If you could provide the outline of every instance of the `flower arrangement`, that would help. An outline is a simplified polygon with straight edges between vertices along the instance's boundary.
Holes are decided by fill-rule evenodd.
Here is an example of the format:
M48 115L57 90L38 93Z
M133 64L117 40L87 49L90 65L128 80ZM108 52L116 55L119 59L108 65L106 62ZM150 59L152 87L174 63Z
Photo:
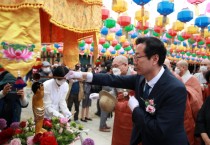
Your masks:
M84 126L79 125L74 122L69 123L67 118L60 118L54 117L50 120L44 119L43 124L43 128L47 131L43 133L39 133L35 135L35 124L33 120L31 118L26 121L19 122L15 122L10 125L10 127L6 128L6 122L4 119L0 119L0 144L19 145L49 145L68 145L74 142L79 139L80 139L81 133L84 132L83 127ZM82 141L82 145L94 145L94 141L91 139L84 139L86 140Z
M154 115L156 110L155 108L154 99L145 100L142 98L141 98L145 103L146 108L146 112L151 113L149 114Z

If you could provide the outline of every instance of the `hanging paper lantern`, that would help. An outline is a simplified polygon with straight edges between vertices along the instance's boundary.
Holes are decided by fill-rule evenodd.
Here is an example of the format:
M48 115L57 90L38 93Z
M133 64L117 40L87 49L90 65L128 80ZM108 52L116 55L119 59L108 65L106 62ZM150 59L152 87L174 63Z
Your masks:
M115 50L120 50L121 49L121 45L119 44L118 44L115 46Z
M104 39L103 37L99 39L99 44L103 45L105 42L106 41L105 38Z
M90 51L93 52L94 50L93 46L92 48L91 46Z
M169 39L172 39L172 36L170 34L166 33L166 37Z
M47 52L51 52L52 49L50 44L49 46L48 44L47 48Z
M40 69L42 67L42 63L40 58L37 58L35 63L33 67L33 69ZM1 64L0 66L0 72L1 70Z
M45 52L46 52L47 49L45 44L42 48L42 51Z
M202 37L199 35L194 35L193 38L196 42L198 42L202 40Z
M109 17L110 13L110 12L107 8L103 7L102 8L102 20L105 20Z
M108 28L104 27L101 29L101 34L103 35L107 35L108 33Z
M199 29L199 28L193 25L189 26L187 29L187 33L191 34L195 34L198 33Z
M57 50L53 50L53 53L56 54L57 54Z
M153 36L158 37L160 36L160 34L154 31L152 33Z
M158 3L157 10L161 15L166 16L170 14L174 11L174 3L167 0L165 0L163 1Z
M22 89L28 85L23 81L21 77L18 77L17 80L16 80L14 85L12 86L15 88L19 90Z
M138 22L136 28L139 30L145 30L149 28L149 22L144 22L146 23L140 22Z
M208 47L209 47L210 43L210 37L209 37L205 39L205 42Z
M54 43L54 47L58 49L60 46L58 43Z
M126 41L124 42L122 47L125 48L131 45L130 44L128 41Z
M155 25L158 26L162 27L168 24L169 24L169 18L166 17L165 19L164 16L161 15L157 17L155 21ZM164 23L163 24L163 22L164 22Z
M169 35L173 37L175 37L177 34L177 32L172 29L169 29L168 32Z
M178 20L184 23L191 21L193 18L193 11L192 11L187 8L182 9L179 13L178 11L177 20Z
M126 40L126 36L124 35L120 37L119 41L122 43L124 43Z
M106 49L104 47L101 51L101 53L105 53L106 51Z
M123 49L126 51L130 51L132 49L131 46L129 46Z
M111 43L111 44L114 48L118 43L118 42L115 38Z
M63 53L63 48L59 48L58 51L59 53Z
M205 15L202 15L198 16L195 20L195 25L201 28L207 27L210 23L210 17L208 17Z
M134 1L137 5L141 5L142 6L146 4L152 0L133 0L133 3Z
M198 45L204 45L205 43L205 42L201 40L201 41L198 42Z
M134 29L134 25L133 24L129 24L131 25L125 26L124 30L127 32L129 32L133 30Z
M192 54L190 52L186 52L186 55L189 56Z
M117 31L116 34L118 36L122 36L123 32L122 33L122 29L121 29Z
M143 8L141 8L141 9L135 12L135 18L138 22L142 21L140 22L144 22L148 20L149 18L149 12L145 10L143 12Z
M149 29L145 30L144 29L144 34L147 34L149 31Z
M154 30L156 33L160 33L164 32L164 28L159 26L155 26L154 29Z
M85 43L89 45L90 44L93 42L92 38L87 38L86 40L85 38Z
M85 47L80 47L80 50L83 51L85 50Z
M116 22L113 18L109 18L105 20L104 25L108 28L112 28L116 26Z
M117 21L118 24L123 27L127 26L131 24L131 17L126 15L122 15L121 17L120 15Z
M182 41L186 40L180 35L179 36L178 34L177 39L182 42Z
M116 54L116 50L111 50L113 51L110 51L112 55Z
M206 0L187 0L189 3L194 4L196 5L201 3L205 1Z
M103 44L103 47L107 49L108 48L110 47L110 44L107 42Z
M195 40L192 39L188 39L188 43L191 44L191 45L195 43Z
M79 43L79 47L84 47L85 45L85 41L83 40L82 39Z
M177 20L177 21L173 23L172 28L173 30L178 31L182 31L184 28L184 23Z
M137 37L138 35L136 32L132 34L131 35L132 40L133 39Z
M108 30L111 31L109 32L116 33L119 29L120 31L120 27L121 28L119 24L116 24L116 26Z
M192 35L186 32L184 32L183 31L182 36L184 39L189 39L191 36Z
M126 11L127 11L128 7L127 2L124 0L116 0L118 1L114 2L113 1L112 10L118 13L122 13Z
M109 33L106 37L106 40L109 41L110 41L114 40L115 36L112 32L110 35Z

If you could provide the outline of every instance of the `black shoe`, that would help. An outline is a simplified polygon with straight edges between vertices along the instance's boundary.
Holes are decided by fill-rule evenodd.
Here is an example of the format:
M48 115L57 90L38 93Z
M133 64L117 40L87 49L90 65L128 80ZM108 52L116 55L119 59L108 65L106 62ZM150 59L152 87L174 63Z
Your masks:
M96 113L94 114L100 117L100 114L98 112Z
M85 120L81 119L82 122L87 122L87 120Z
M93 121L91 120L93 119L85 117L85 120Z

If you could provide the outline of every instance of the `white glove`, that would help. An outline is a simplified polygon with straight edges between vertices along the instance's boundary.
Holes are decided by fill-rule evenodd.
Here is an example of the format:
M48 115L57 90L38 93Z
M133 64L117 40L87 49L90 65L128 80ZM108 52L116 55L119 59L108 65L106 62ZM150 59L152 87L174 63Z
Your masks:
M64 116L69 119L72 117L72 113L70 112Z
M132 112L133 112L134 109L139 106L139 103L137 99L133 96L129 98L128 105Z
M58 117L60 118L64 118L64 115L63 114L59 114Z
M70 71L64 76L67 80L74 79L82 79L83 78L82 73L83 72Z

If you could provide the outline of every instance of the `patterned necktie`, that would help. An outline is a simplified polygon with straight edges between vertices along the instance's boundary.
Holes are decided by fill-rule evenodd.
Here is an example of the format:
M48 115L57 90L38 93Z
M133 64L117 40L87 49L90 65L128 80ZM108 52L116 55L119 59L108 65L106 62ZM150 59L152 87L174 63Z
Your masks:
M151 88L148 84L147 82L145 85L145 88L143 94L144 99L148 99L149 93L149 89Z

